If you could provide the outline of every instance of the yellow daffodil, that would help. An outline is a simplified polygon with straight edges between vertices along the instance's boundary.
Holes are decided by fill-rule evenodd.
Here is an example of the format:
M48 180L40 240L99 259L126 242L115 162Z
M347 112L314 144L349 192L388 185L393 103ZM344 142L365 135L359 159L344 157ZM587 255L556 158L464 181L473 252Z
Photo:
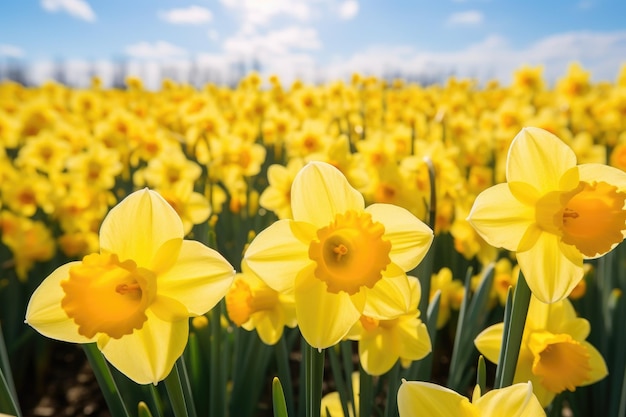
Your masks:
M276 344L282 335L285 325L292 328L297 325L294 299L293 294L280 293L269 287L249 269L245 262L242 262L242 272L237 274L233 283L225 298L228 315L235 325L240 326L249 331L256 329L260 338L265 344L272 345Z
M349 339L358 340L358 347L360 362L367 373L371 375L382 375L391 369L399 359L403 367L407 368L413 361L421 359L431 352L432 348L431 341L425 324L420 320L418 306L421 295L421 287L416 277L409 277L411 286L411 302L407 313L385 320L380 320L364 315L360 319L353 327L348 335Z
M331 392L323 396L321 400L321 417L346 417L343 411L342 403L339 392L335 391L336 392ZM348 404L348 417L354 417L354 411L355 409L358 416L359 414L359 407L360 399L359 401L360 387L360 377L359 372L353 372L351 375L351 379L354 402L354 409L353 409L352 404Z
M498 184L482 192L476 199L468 219L480 235L490 244L516 252L518 262L532 292L543 302L555 302L567 296L583 277L583 259L596 258L608 252L623 240L626 235L626 173L615 168L599 164L588 164L576 165L576 158L573 151L558 138L550 133L539 128L525 128L514 138L509 151L506 170L507 183Z
M410 286L405 272L414 268L424 257L433 239L433 233L427 226L405 209L388 204L373 204L365 209L363 195L350 186L344 175L333 166L322 162L310 162L298 173L292 185L291 200L293 219L279 220L263 231L251 242L244 256L250 268L273 289L280 292L294 291L298 324L305 339L311 346L321 349L333 345L342 339L363 314L378 319L386 319L406 312L410 303Z
M429 299L432 301L437 292L440 292L440 298L439 307L436 328L441 330L448 322L451 316L452 310L458 311L465 293L463 282L457 279L454 279L451 269L447 267L442 267L437 273L432 275L431 279L430 294Z
M100 230L100 252L85 256L82 261L69 262L53 271L33 293L26 311L26 322L43 335L54 339L77 343L95 342L109 362L132 380L140 384L157 383L168 375L178 357L183 353L188 335L188 317L205 314L224 296L231 283L235 273L231 265L217 252L195 241L183 240L183 224L173 208L154 191L146 189L133 193L113 208L104 220Z
M532 381L534 393L543 407L547 407L557 394L566 390L573 391L578 387L592 384L604 378L607 374L607 367L601 355L592 345L585 341L590 331L590 324L586 319L578 318L568 298L552 304L543 303L533 296L530 303L517 365L513 382ZM502 340L503 322L489 327L479 334L475 340L476 348L489 360L497 364Z
M537 398L533 394L531 382L516 384L505 388L492 390L481 396L480 390L478 386L474 390L472 401L452 390L429 382L413 381L403 381L398 391L398 409L400 417L428 416L433 417L493 417L502 416L537 417L546 415Z

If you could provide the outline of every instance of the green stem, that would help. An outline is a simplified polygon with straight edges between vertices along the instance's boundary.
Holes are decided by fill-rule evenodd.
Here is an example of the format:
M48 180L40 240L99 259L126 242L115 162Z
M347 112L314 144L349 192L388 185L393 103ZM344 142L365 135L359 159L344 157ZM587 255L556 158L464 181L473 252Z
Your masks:
M306 417L312 417L320 416L323 377L324 369L324 351L313 347L303 340L304 345L305 373L305 397Z
M278 370L279 379L280 381L274 380L274 387L277 383L279 387L273 389L280 389L284 396L284 400L287 408L288 414L294 416L295 412L291 374L291 370L289 366L289 354L287 348L287 344L285 335L283 335L275 346L275 353ZM286 385L286 390L282 389L282 380Z
M95 343L91 343L82 345L104 397L110 412L113 417L130 417L129 413L119 391L108 366L102 354Z
M367 373L360 365L360 378L359 401L359 417L369 417L372 415L374 395L373 377Z
M503 334L503 350L505 348L504 361L498 364L498 367L503 366L499 388L503 388L512 385L514 377L522 340L527 314L531 296L531 292L524 276L520 270L518 281L514 293L510 321L507 334Z
M191 415L188 411L188 408L184 394L178 366L174 366L170 374L166 377L164 381L172 409L174 413L175 417L191 417Z
M210 359L210 383L209 404L211 416L223 416L224 414L222 377L221 344L221 334L222 330L220 321L221 317L221 310L219 302L211 311L210 330L211 336Z

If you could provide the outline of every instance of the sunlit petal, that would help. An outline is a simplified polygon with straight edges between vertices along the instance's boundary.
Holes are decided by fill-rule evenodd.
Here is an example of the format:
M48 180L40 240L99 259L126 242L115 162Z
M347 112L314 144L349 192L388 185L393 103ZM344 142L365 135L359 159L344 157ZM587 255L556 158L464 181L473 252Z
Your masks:
M626 191L626 173L620 169L602 164L582 164L578 166L580 181L591 183L599 181L603 181L615 186L622 191Z
M268 286L279 292L292 291L295 277L303 268L313 263L308 256L309 245L300 240L293 232L291 225L292 220L278 220L263 231L251 242L246 251L244 257L250 269L263 279Z
M553 134L545 130L533 127L526 127L517 134L510 146L507 161L506 177L508 182L523 182L531 185L542 194L559 189L559 181L565 172L576 165L576 157L573 151L560 139Z
M364 287L361 291L365 292L366 302L363 312L366 316L378 319L386 319L398 316L407 312L410 306L411 298L411 287L408 278L400 269L396 267L398 275L387 277L385 272L382 279L377 282L375 286L371 289ZM392 266L391 264L388 269Z
M474 404L480 415L485 416L496 416L527 417L533 417L545 415L543 408L537 399L533 394L533 387L531 383L527 382L513 385L502 389L491 390L474 402Z
M61 301L65 295L60 282L69 278L69 270L72 266L80 264L80 262L70 262L58 268L47 277L33 293L26 310L26 323L43 335L50 338L75 343L86 343L95 341L95 337L90 339L78 333L78 327L74 321L70 319L61 306Z
M182 221L174 209L155 191L144 189L133 193L113 207L103 221L100 231L100 243L102 251L117 254L121 262L131 258L138 266L145 267L150 266L159 248L165 243L173 239L181 239L184 234Z
M519 265L533 294L541 301L545 303L550 303L558 301L566 297L583 277L582 258L576 263L572 262L560 249L558 236L548 233L542 233L536 243L531 249L516 254Z
M520 203L513 195L509 189L508 185L503 183L489 188L478 195L467 219L481 237L492 246L504 248L511 251L516 251L521 240L527 230L535 221L535 213L533 207Z
M311 265L300 273L296 279L295 292L296 312L299 326L303 336L311 346L321 349L334 345L341 340L359 319L361 314L354 305L349 295L342 291L336 294L328 292L326 283L318 279L313 275L314 265Z
M400 417L416 417L420 416L439 417L475 417L471 410L472 406L467 398L447 388L432 383L417 381L403 381L398 391L398 409Z
M182 354L186 345L188 336L188 319L171 322L161 320L149 310L147 310L148 319L141 329L119 339L109 339L105 345L100 347L104 355L111 364L136 383L141 384L157 383L168 375L173 367L175 362Z
M194 315L200 315L206 313L225 295L233 281L235 271L226 259L216 251L195 241L184 241L175 265L163 273L158 278L158 293L177 300L187 307L190 313Z
M433 238L433 231L425 224L406 209L396 206L388 204L373 204L364 210L371 214L374 221L379 222L385 226L385 233L382 237L392 243L390 255L391 261L395 263L405 271L409 271L416 267L419 262L423 259L431 245Z
M336 214L351 210L362 211L364 207L364 200L362 194L355 189L351 187L344 175L336 168L329 164L317 162L309 162L296 176L293 183L291 199L293 216L294 220L310 223L319 228L326 226L334 219Z

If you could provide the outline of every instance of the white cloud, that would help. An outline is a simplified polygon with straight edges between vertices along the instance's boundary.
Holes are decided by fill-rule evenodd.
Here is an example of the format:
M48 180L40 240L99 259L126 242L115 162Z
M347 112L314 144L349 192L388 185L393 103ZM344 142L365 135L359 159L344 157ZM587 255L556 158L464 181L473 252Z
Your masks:
M553 35L538 41L525 48L514 49L505 38L498 36L491 36L478 43L456 51L419 51L411 46L400 46L380 45L355 54L350 57L343 57L326 66L324 77L330 79L349 76L354 70L383 77L394 74L426 80L440 81L453 74L462 77L475 78L483 82L489 79L497 79L504 83L511 82L513 71L525 64L544 66L544 78L551 83L564 74L571 62L580 62L584 68L590 71L594 80L615 80L626 55L626 30L615 32L572 32Z
M0 56L2 56L14 58L20 58L24 56L25 55L24 51L20 48L14 45L6 44L0 44Z
M358 13L359 9L359 5L358 1L354 0L346 0L341 3L338 8L338 12L341 19L348 20L354 18Z
M231 9L241 17L242 21L242 25L254 25L252 26L266 25L273 18L277 16L285 16L304 21L308 20L312 14L312 9L310 6L311 0L221 0L222 4Z
M41 5L47 12L54 12L63 11L77 18L90 22L96 21L96 16L89 3L83 0L41 0Z
M161 19L173 24L202 24L211 21L213 16L209 9L197 5L193 5L185 8L172 9L160 12L159 15Z
M484 20L484 16L481 11L473 10L461 12L451 14L447 20L447 24L451 26L466 26L477 25L481 24Z
M153 43L147 42L141 42L129 45L125 48L125 53L133 58L144 59L155 59L159 60L179 57L187 55L187 51L184 49L165 41L158 41Z
M314 50L322 48L316 30L312 28L304 28L296 26L292 26L283 29L271 31L263 35L259 35L255 33L241 33L224 41L223 47L227 54L245 57L260 57L270 55L285 55L290 53L294 50Z

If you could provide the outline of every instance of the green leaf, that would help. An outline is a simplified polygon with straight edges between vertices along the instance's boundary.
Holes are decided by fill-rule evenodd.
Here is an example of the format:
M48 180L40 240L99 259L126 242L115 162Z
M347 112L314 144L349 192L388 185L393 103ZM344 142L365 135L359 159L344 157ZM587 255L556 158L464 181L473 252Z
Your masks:
M91 343L82 345L88 359L95 375L106 402L110 412L113 417L131 417L127 409L106 361L103 355L97 347L95 343Z
M148 406L145 402L142 401L138 403L138 417L153 417L153 416Z
M288 417L287 404L286 406L285 398L282 386L278 377L274 377L272 384L273 413L274 417Z

